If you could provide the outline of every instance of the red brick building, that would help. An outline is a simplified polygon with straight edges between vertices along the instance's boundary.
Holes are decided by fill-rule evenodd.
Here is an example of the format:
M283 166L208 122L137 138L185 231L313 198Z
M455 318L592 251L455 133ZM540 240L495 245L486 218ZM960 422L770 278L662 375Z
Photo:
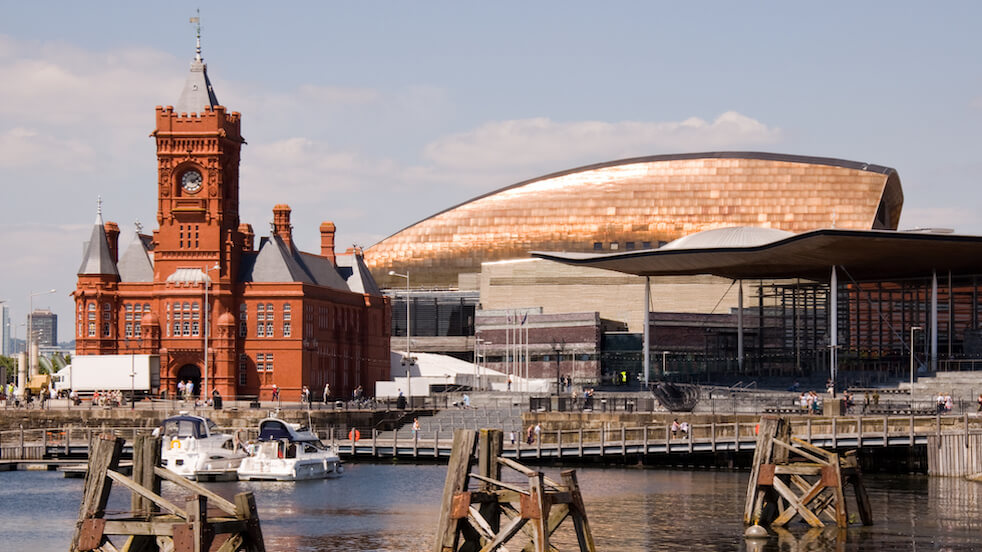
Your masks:
M157 147L157 228L150 236L134 232L120 249L118 225L102 220L101 206L83 257L75 293L77 355L160 354L160 389L173 395L179 380L192 380L201 391L207 368L207 387L218 389L225 398L254 394L269 399L275 382L285 400L295 400L304 384L319 396L327 382L334 396L348 396L359 384L371 392L377 380L388 379L391 308L365 266L359 249L335 256L333 223L320 224L321 252L299 252L294 243L288 205L275 205L271 233L256 244L253 227L239 220L239 155L244 141L240 132L241 115L218 104L199 50L177 107L157 107L154 137Z

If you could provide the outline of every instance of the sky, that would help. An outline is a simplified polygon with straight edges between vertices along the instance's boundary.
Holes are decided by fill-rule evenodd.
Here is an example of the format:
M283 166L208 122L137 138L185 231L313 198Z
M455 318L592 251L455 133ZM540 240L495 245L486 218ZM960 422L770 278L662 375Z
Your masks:
M105 219L120 224L122 244L139 220L147 233L156 227L156 160L153 140L154 106L176 104L194 54L194 29L188 20L200 8L203 56L220 103L242 114L241 219L266 236L275 203L291 205L295 240L303 250L319 251L319 223L335 221L339 251L354 244L366 247L445 208L515 182L574 167L632 156L723 150L747 150L841 158L889 166L898 170L906 198L900 228L941 227L982 235L982 154L982 43L980 2L640 2L518 1L476 2L130 2L0 2L0 298L7 301L14 323L24 323L32 293L56 288L56 293L34 297L34 308L50 308L59 314L59 339L70 340L76 272L102 196Z

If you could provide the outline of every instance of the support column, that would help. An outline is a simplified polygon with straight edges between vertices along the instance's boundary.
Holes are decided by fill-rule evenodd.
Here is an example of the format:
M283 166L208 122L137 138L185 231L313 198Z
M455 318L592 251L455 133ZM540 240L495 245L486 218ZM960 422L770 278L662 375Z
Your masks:
M931 294L930 327L931 336L930 351L930 368L932 372L937 372L938 340L938 286L937 271L932 269Z
M646 276L644 280L644 307L643 330L643 364L645 389L648 389L650 369L650 320L650 277Z
M744 303L743 305L744 298L742 284L742 280L737 280L738 290L737 334L738 358L738 365L739 373L742 374L744 365Z
M830 338L829 342L830 348L830 377L835 387L837 375L837 359L838 337L838 314L837 295L838 287L836 266L834 264L831 270L829 296L830 305L829 320L829 332Z

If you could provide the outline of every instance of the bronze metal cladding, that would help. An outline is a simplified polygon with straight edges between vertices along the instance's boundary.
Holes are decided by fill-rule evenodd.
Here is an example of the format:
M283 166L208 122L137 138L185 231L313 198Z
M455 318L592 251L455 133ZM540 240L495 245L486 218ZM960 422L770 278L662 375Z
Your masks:
M796 233L821 228L866 229L896 229L903 200L899 177L893 168L844 160L752 152L723 152L635 158L579 168L515 184L452 207L395 233L365 251L365 261L383 286L399 285L387 275L389 270L411 271L413 285L456 286L458 273L479 272L482 262L526 257L531 250L602 253L652 247L699 231L730 226L756 226L782 229Z

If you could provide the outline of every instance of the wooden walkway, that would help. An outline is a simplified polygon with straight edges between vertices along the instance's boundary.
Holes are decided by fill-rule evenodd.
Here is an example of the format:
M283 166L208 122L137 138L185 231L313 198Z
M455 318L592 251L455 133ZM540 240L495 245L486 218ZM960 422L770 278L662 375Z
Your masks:
M526 444L522 435L517 435L513 444L506 432L501 456L514 459L550 459L656 455L675 455L753 451L756 445L756 423L693 424L688 435L672 435L669 426L656 426L556 431L543 431L535 444ZM963 415L959 416L857 416L830 418L801 416L791 419L793 435L813 445L830 449L847 448L926 445L930 436L953 435L982 435L982 417ZM52 429L0 432L0 467L6 463L68 458L87 459L89 439L99 433L99 429ZM339 446L340 453L345 459L400 458L441 459L450 457L452 446L452 432L421 433L416 439L400 439L398 434L373 432L359 440L330 439L325 431L320 434ZM132 439L147 428L115 429L116 434L126 438L124 454L129 451Z
M585 429L569 431L543 431L535 444L526 444L518 434L513 444L507 437L503 445L502 456L517 459L549 459L735 452L753 451L756 445L756 423L715 423L691 426L689 434L672 436L670 426L654 426L597 430ZM802 417L791 421L794 435L810 444L830 449L847 448L926 445L929 436L947 434L982 434L982 419L965 415L952 417L928 416L897 416L818 418ZM377 431L370 438L353 441L345 439L337 441L342 456L349 458L449 458L452 447L452 434L423 434L415 439L383 438Z

